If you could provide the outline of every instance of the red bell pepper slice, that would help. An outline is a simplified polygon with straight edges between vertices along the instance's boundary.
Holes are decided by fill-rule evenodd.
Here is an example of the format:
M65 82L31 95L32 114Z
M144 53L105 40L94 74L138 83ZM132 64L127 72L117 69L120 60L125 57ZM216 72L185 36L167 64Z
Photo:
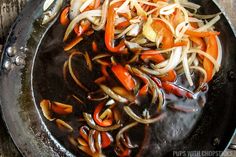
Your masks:
M119 1L109 6L108 12L107 21L105 29L105 44L108 50L115 53L120 53L125 54L129 52L125 49L125 44L123 39L117 46L114 46L114 42L115 26L115 19L116 13L115 8L119 7L120 6L125 2L123 1Z
M98 105L97 106L95 109L93 116L94 121L99 125L105 127L113 125L112 124L112 119L107 118L109 119L103 119L105 120L100 119L100 113L103 108L105 105L105 103L103 102Z
M122 84L128 91L132 91L135 87L135 82L130 73L121 65L117 64L118 65L113 65L111 69L112 71L118 79Z
M102 146L102 148L105 148L111 145L111 144L114 140L112 136L107 132L101 132Z
M171 93L177 96L181 97L188 98L192 99L193 97L193 93L176 85L168 82L162 82L162 87L165 91L167 93Z
M168 49L173 47L174 43L174 37L171 31L168 27L163 21L159 20L154 20L152 24L152 27L154 30L158 35L163 37L162 44L162 49Z

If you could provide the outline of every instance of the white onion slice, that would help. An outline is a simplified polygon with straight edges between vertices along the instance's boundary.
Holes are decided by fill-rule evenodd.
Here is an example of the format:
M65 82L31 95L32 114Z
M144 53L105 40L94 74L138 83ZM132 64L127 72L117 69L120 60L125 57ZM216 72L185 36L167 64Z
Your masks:
M101 10L89 10L91 11L87 11L80 14L73 19L69 25L65 33L64 37L64 41L68 39L67 38L69 37L69 35L72 31L76 24L80 22L80 21L89 17L97 16L101 16Z
M210 28L216 23L220 20L220 16L219 15L217 16L210 21L205 25L195 30L196 31L201 32L206 31Z

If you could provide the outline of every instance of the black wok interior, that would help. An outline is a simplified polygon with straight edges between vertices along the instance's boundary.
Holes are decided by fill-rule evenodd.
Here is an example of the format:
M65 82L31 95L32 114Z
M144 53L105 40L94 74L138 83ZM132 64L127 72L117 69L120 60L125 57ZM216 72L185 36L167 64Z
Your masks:
M236 124L236 100L234 97L236 94L236 44L235 46L236 40L225 17L221 15L221 21L216 24L216 30L221 31L220 38L223 50L223 60L221 70L216 75L209 85L209 90L207 94L207 101L204 108L196 113L185 114L181 113L168 112L169 119L165 123L161 123L153 126L151 130L152 134L150 146L146 147L143 156L153 157L156 156L178 156L173 151L215 150L219 151L223 151L227 145L234 131ZM38 50L33 69L33 86L36 105L40 111L39 102L43 99L47 99L72 104L76 111L74 114L64 118L69 121L74 120L70 123L74 128L78 128L82 125L75 119L81 118L81 110L85 108L89 111L93 109L86 106L78 106L75 100L71 99L70 96L74 93L78 94L77 97L85 98L85 93L74 85L69 86L63 79L63 72L62 74L63 65L68 56L63 50L63 44L62 40L65 29L56 22L50 29L44 38ZM56 123L49 122L42 116L44 122L54 137L68 150L77 155L81 153L66 142L67 135L59 132L55 124ZM97 87L92 82L99 74L99 72L89 73L86 69L86 63L82 60L78 59L75 66L81 67L79 72L85 84L91 89L96 89ZM199 11L203 14L210 14L217 13L220 11L211 0L205 0L201 1L195 0L195 2L205 6ZM79 47L89 52L91 48L87 45L91 40L90 38L84 40ZM97 32L91 37L97 40L101 39L102 33ZM187 102L191 105L196 105L196 102ZM220 154L211 154L212 157Z

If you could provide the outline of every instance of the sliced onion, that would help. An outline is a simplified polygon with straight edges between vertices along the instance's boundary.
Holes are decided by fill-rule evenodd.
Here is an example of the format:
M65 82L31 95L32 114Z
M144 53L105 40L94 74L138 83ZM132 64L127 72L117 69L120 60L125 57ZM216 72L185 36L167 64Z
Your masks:
M79 10L81 11L79 12L83 12L85 8L86 9L93 1L94 0L88 0L84 1L84 2L81 6Z
M84 118L88 125L89 126L93 129L95 129L95 130L104 132L109 131L115 130L121 127L121 124L116 124L112 126L107 127L103 127L96 125L95 121L93 120L92 115L87 113L83 113Z
M197 4L191 2L185 1L187 2L181 2L180 4L184 7L189 9L198 10L201 6Z
M136 115L129 106L125 106L124 109L125 112L134 120L140 123L145 124L155 123L155 122L159 121L165 117L166 115L167 114L163 113L159 115L154 118L146 119L144 119Z
M199 19L210 19L215 17L223 13L220 13L222 12L210 15L204 15L194 14L190 14L193 16Z
M77 16L80 14L79 8L80 8L83 3L83 0L71 0L70 3L70 12L69 10L70 19L72 20Z
M68 64L69 70L69 74L70 72L71 76L77 85L79 86L86 91L89 91L80 81L75 75L72 67L72 62L71 64L73 56L76 55L82 55L82 53L76 51L74 52L69 56Z
M160 9L160 14L163 15L168 15L173 14L177 5L178 4L171 4L169 5L164 7Z
M210 21L205 25L195 30L196 31L201 32L206 31L210 28L216 23L220 20L220 16L219 15L217 16Z
M48 23L54 19L59 12L62 6L63 2L63 0L56 0L55 5L51 8L53 9L48 10L48 11L43 13L44 15L42 22L42 25L44 25Z
M131 123L127 125L121 129L120 130L117 134L116 137L116 146L122 150L123 149L120 141L122 136L124 136L122 135L130 129L139 124L137 123L139 122L134 122L132 123Z
M109 5L109 0L105 0L103 3L102 10L102 14L99 24L97 26L93 26L93 30L94 29L98 31L104 28L105 26L107 15L107 13Z
M149 40L153 42L157 41L156 40L156 36L157 36L155 31L153 29L151 25L153 21L151 17L152 16L149 16L147 21L143 26L143 30L142 34Z
M117 39L125 35L135 27L135 24L131 24L131 25L126 28L126 29L116 36L115 35L115 39Z
M196 70L202 73L204 77L202 82L204 82L202 84L206 83L207 79L207 73L206 72L202 67L198 66L191 66L190 69Z
M187 52L190 53L197 53L204 56L205 57L210 60L213 64L216 71L217 73L219 70L220 66L214 58L210 55L206 53L205 52L198 49L191 49Z
M63 38L64 41L68 39L69 35L73 30L77 23L78 23L82 20L88 18L88 17L101 16L101 10L89 10L91 11L87 11L82 13L78 15L72 20L67 29L64 36L64 40Z
M140 31L140 27L141 29L140 24L134 24L134 26L127 34L127 36L131 36L134 37L138 35Z
M115 93L108 87L104 85L100 85L100 88L108 95L115 100L122 103L127 103L128 101L126 98L122 97L119 95Z
M112 55L108 54L100 54L96 56L92 59L93 61L99 59L107 57L110 57Z
M173 51L171 55L168 63L167 66L161 69L154 69L157 71L161 74L164 74L171 70L173 70L179 63L180 58L182 53L182 47L176 47Z
M46 0L44 3L43 7L43 11L46 11L52 4L55 0Z

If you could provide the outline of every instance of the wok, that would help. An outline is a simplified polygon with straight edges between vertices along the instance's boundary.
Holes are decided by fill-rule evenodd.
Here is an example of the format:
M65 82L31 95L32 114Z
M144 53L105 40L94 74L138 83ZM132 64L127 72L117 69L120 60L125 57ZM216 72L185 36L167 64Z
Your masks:
M69 149L69 146L64 143L60 139L53 131L53 127L43 118L39 106L39 101L43 96L42 91L49 93L56 90L66 88L60 81L59 76L51 74L59 69L52 69L56 65L60 65L63 60L62 49L61 44L62 40L56 19L47 26L42 26L40 21L43 11L42 9L44 0L32 0L27 5L23 11L19 16L12 27L4 48L1 60L0 87L0 101L3 117L6 123L7 127L14 142L24 157L25 156L74 156L77 152ZM177 120L182 114L178 114L166 123L155 128L160 135L155 136L154 140L158 141L158 144L154 143L146 151L143 156L156 156L159 151L161 156L180 156L189 151L219 151L219 153L211 154L209 156L219 156L223 150L227 147L235 131L236 121L236 100L234 97L236 93L236 40L235 35L225 15L223 14L220 21L216 24L216 29L221 32L220 38L223 51L223 61L221 69L210 83L205 106L199 114L181 117L190 120L185 123L181 120ZM204 14L211 14L220 12L219 6L211 0L193 0L204 7L200 10ZM173 136L173 133L179 126L183 126L178 133ZM176 120L175 127L171 128L167 126L174 123L171 120ZM49 54L48 48L55 49L55 53ZM61 98L61 92L54 98Z

